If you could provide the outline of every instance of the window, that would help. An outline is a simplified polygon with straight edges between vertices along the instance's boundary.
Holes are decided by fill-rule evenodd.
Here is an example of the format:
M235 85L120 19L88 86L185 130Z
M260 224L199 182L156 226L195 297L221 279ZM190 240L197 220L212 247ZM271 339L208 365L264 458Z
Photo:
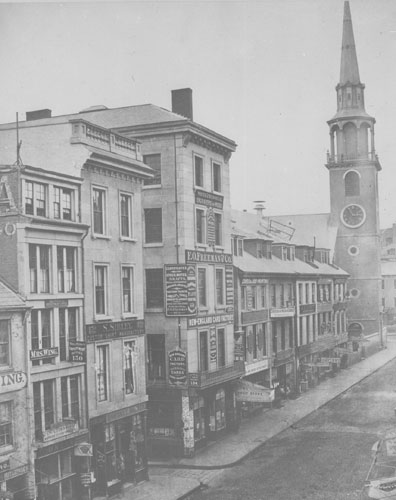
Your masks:
M126 238L133 238L132 221L132 195L122 193L120 196L120 229L121 237Z
M35 215L39 216L46 217L46 212L47 186L43 184L38 183L34 183L30 181L25 181L25 213L29 215Z
M57 247L57 260L58 282L58 291L67 293L76 291L76 249L72 247Z
M382 288L384 291L385 287L385 281L386 280L382 279Z
M303 303L308 304L310 300L309 295L309 283L306 283L305 286L305 302Z
M50 259L50 246L29 244L29 260L30 282L30 293L49 293L49 288L50 281L49 277Z
M394 287L396 290L396 280L394 280Z
M261 328L262 334L262 346L263 344L262 351L263 357L267 356L267 327L266 323L262 323L262 330Z
M72 211L72 190L64 188L58 187L54 187L54 199L53 206L54 218L58 219L71 220L73 216Z
M359 196L360 194L360 178L358 173L354 171L350 171L346 173L344 181L345 183L345 196Z
M198 303L200 308L206 308L207 306L207 302L206 281L206 269L202 268L198 268Z
M163 272L162 267L158 269L146 269L145 273L146 275L146 308L163 308L164 302L163 277Z
M285 350L286 344L286 339L285 324L285 320L281 320L280 322L281 330L281 350Z
M100 266L94 265L95 277L95 281L94 285L95 289L95 315L108 315L107 300L107 266Z
M218 366L221 367L225 366L226 362L225 343L225 330L226 329L222 328L217 330L217 340L218 346L217 344L218 356Z
M0 320L0 367L7 366L10 364L10 346L9 342L10 328L10 320Z
M253 325L252 326L252 351L253 359L257 359L258 355L258 346L257 329L257 325L255 324Z
M148 367L148 378L151 380L165 380L165 335L161 334L148 334L147 337L147 346L149 366Z
M77 341L77 308L59 308L59 353L60 361L66 361L68 358L68 348L70 341Z
M106 232L106 192L104 189L94 188L93 191L93 233L99 235L104 235Z
M224 281L224 269L222 269L216 268L215 272L216 280L216 305L219 306L223 306L224 304L224 288L225 290Z
M37 382L33 383L34 407L35 433L35 438L38 440L42 440L44 431L50 429L51 425L55 422L55 408L54 385L54 379L50 379L42 382Z
M220 192L221 192L221 168L220 164L216 163L212 163L213 187L213 191Z
M222 216L219 212L214 214L215 218L215 245L219 245L218 246L222 245Z
M31 312L31 347L32 351L37 350L44 349L48 349L52 347L51 328L51 309L33 309ZM32 363L34 365L38 365L41 363L50 363L53 361L50 359L45 359L41 361L39 360L33 360Z
M275 355L277 352L277 322L273 322L272 325L272 350Z
M11 401L5 402L0 403L0 447L9 446L13 446L12 418L12 402Z
M125 341L124 344L124 388L126 394L132 394L135 390L135 381L134 370L135 370L137 354L135 348L135 341Z
M271 307L276 307L277 303L276 296L276 285L272 284L271 287Z
M280 287L280 301L281 307L285 307L286 303L285 302L285 291L284 284L281 284Z
M241 289L241 309L242 311L246 311L247 309L247 288L246 286L242 286Z
M62 418L65 419L70 418L74 419L78 424L80 422L79 383L79 375L75 375L67 377L61 377L61 390L62 412Z
M109 372L108 368L109 364L109 345L101 345L97 347L97 360L96 364L97 386L97 398L99 402L108 400L109 395L108 391L109 387Z
M267 306L267 300L266 296L267 292L267 286L265 285L261 285L260 288L260 297L261 301L260 306L262 308L266 308Z
M293 330L292 320L288 320L289 338L289 348L293 348L294 345Z
M152 243L162 243L162 208L152 208L144 210L145 224L145 243L149 244Z
M251 301L251 306L252 310L256 310L257 308L257 288L256 286L252 286L250 287Z
M124 314L132 314L134 311L134 304L133 281L133 268L129 266L123 266L122 269L122 310Z
M202 158L198 156L194 156L194 170L195 186L202 187L203 187L204 183L203 178L203 160Z
M205 214L204 210L200 209L196 209L196 239L197 243L205 244Z
M161 154L157 154L148 154L143 156L143 162L154 170L154 178L150 179L145 179L144 184L147 185L161 185Z
M243 255L243 241L242 239L238 239L238 255L241 256Z
M312 283L311 290L311 303L315 303L316 301L316 284L314 283ZM338 297L337 298L338 300Z
M200 332L199 333L199 352L200 356L199 361L199 367L201 372L204 371L208 371L208 332L206 331L202 331Z

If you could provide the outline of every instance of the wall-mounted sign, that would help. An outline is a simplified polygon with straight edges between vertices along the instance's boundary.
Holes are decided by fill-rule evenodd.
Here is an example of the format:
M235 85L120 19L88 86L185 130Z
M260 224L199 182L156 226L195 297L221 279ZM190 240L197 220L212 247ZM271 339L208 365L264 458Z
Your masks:
M27 377L25 373L19 371L17 372L13 372L0 375L0 394L5 393L11 391L19 390L25 387L27 382Z
M195 203L201 205L214 208L219 210L223 210L223 196L209 192L197 189L195 192Z
M221 264L233 264L233 259L232 254L223 253L207 252L200 251L194 250L185 250L185 259L187 263L198 263Z
M299 310L300 314L312 314L316 312L316 304L304 304L299 306Z
M45 300L45 308L67 308L68 306L68 300L66 299L48 299L50 300Z
M256 361L249 363L245 362L245 375L250 375L261 371L269 368L269 359L267 358L257 361Z
M122 321L92 324L86 325L86 336L87 342L91 342L135 335L143 335L145 332L144 320L134 319Z
M234 288L233 271L233 267L231 266L226 266L225 270L226 288L226 305L230 307L233 307L234 301Z
M196 269L195 265L176 264L174 265L164 265L165 286L166 316L186 316L195 315L197 312L197 306L196 273Z
M290 317L294 316L295 314L295 307L286 307L284 308L275 308L271 309L270 314L271 318Z
M58 356L59 352L59 351L58 347L54 347L50 348L40 349L34 350L30 350L30 360L37 360L48 359L53 358Z
M234 359L236 362L239 361L244 361L245 359L245 347L243 343L236 342L234 346Z
M217 315L211 315L199 317L189 318L187 320L187 324L188 328L193 328L203 326L207 326L215 324L226 323L233 323L233 314L219 314Z
M65 436L78 431L79 429L77 421L63 421L53 424L51 428L44 431L42 440L45 442Z
M8 470L4 472L0 473L0 481L6 481L25 474L29 471L29 466L26 464L21 466Z
M70 340L69 343L69 361L76 362L85 362L86 360L86 343L83 341Z
M207 210L206 217L206 241L207 245L211 246L215 246L216 242L216 238L215 217L213 209L213 208L209 207Z
M170 384L181 385L186 384L187 380L187 359L186 352L178 348L168 353L169 380Z
M241 284L242 286L249 285L266 284L268 283L268 279L262 278L243 278Z
M243 380L239 380L237 386L236 393L236 397L237 401L246 402L271 403L270 402L274 401L275 392L274 389L270 389L254 383Z
M210 328L210 338L209 342L210 346L209 351L210 364L216 367L217 363L217 344L216 329L214 328Z

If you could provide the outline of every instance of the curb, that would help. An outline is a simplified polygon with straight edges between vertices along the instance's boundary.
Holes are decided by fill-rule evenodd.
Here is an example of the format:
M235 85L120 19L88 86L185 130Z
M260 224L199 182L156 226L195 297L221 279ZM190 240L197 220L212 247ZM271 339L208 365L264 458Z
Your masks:
M259 443L241 457L234 461L226 464L205 466L206 465L167 464L149 462L149 466L153 467L175 469L207 470L215 470L231 468L238 465L253 453L263 446L269 441L292 426L301 421L313 413L349 390L370 376L386 366L396 358L396 351L394 356L389 360L369 373L367 373L361 378L349 386L345 389L318 406L306 415L288 425L283 429L264 441ZM176 500L181 500L187 497L184 495ZM201 486L194 488L198 490ZM187 495L192 492L185 494Z

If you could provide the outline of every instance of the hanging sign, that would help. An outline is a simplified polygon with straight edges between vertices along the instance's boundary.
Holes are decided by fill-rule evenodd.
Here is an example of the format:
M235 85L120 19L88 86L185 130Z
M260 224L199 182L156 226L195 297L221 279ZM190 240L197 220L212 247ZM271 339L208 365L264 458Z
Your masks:
M182 385L186 384L187 380L187 359L186 352L178 348L168 353L169 379L169 383L177 385Z
M74 449L74 456L78 456L83 457L93 456L93 446L91 443L81 442L83 443L77 443Z
M216 329L214 328L210 328L210 364L216 366L217 362L217 344Z
M234 302L234 288L233 271L233 267L231 266L226 266L225 268L226 290L226 306L232 307L233 310Z

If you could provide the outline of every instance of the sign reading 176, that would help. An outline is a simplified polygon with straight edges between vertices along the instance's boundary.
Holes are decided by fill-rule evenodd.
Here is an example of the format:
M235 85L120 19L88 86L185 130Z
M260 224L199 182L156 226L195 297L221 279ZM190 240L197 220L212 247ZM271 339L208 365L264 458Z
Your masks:
M5 234L3 235L10 236L11 236L15 234L16 230L16 225L13 223L8 222L4 224L0 224L0 235Z

